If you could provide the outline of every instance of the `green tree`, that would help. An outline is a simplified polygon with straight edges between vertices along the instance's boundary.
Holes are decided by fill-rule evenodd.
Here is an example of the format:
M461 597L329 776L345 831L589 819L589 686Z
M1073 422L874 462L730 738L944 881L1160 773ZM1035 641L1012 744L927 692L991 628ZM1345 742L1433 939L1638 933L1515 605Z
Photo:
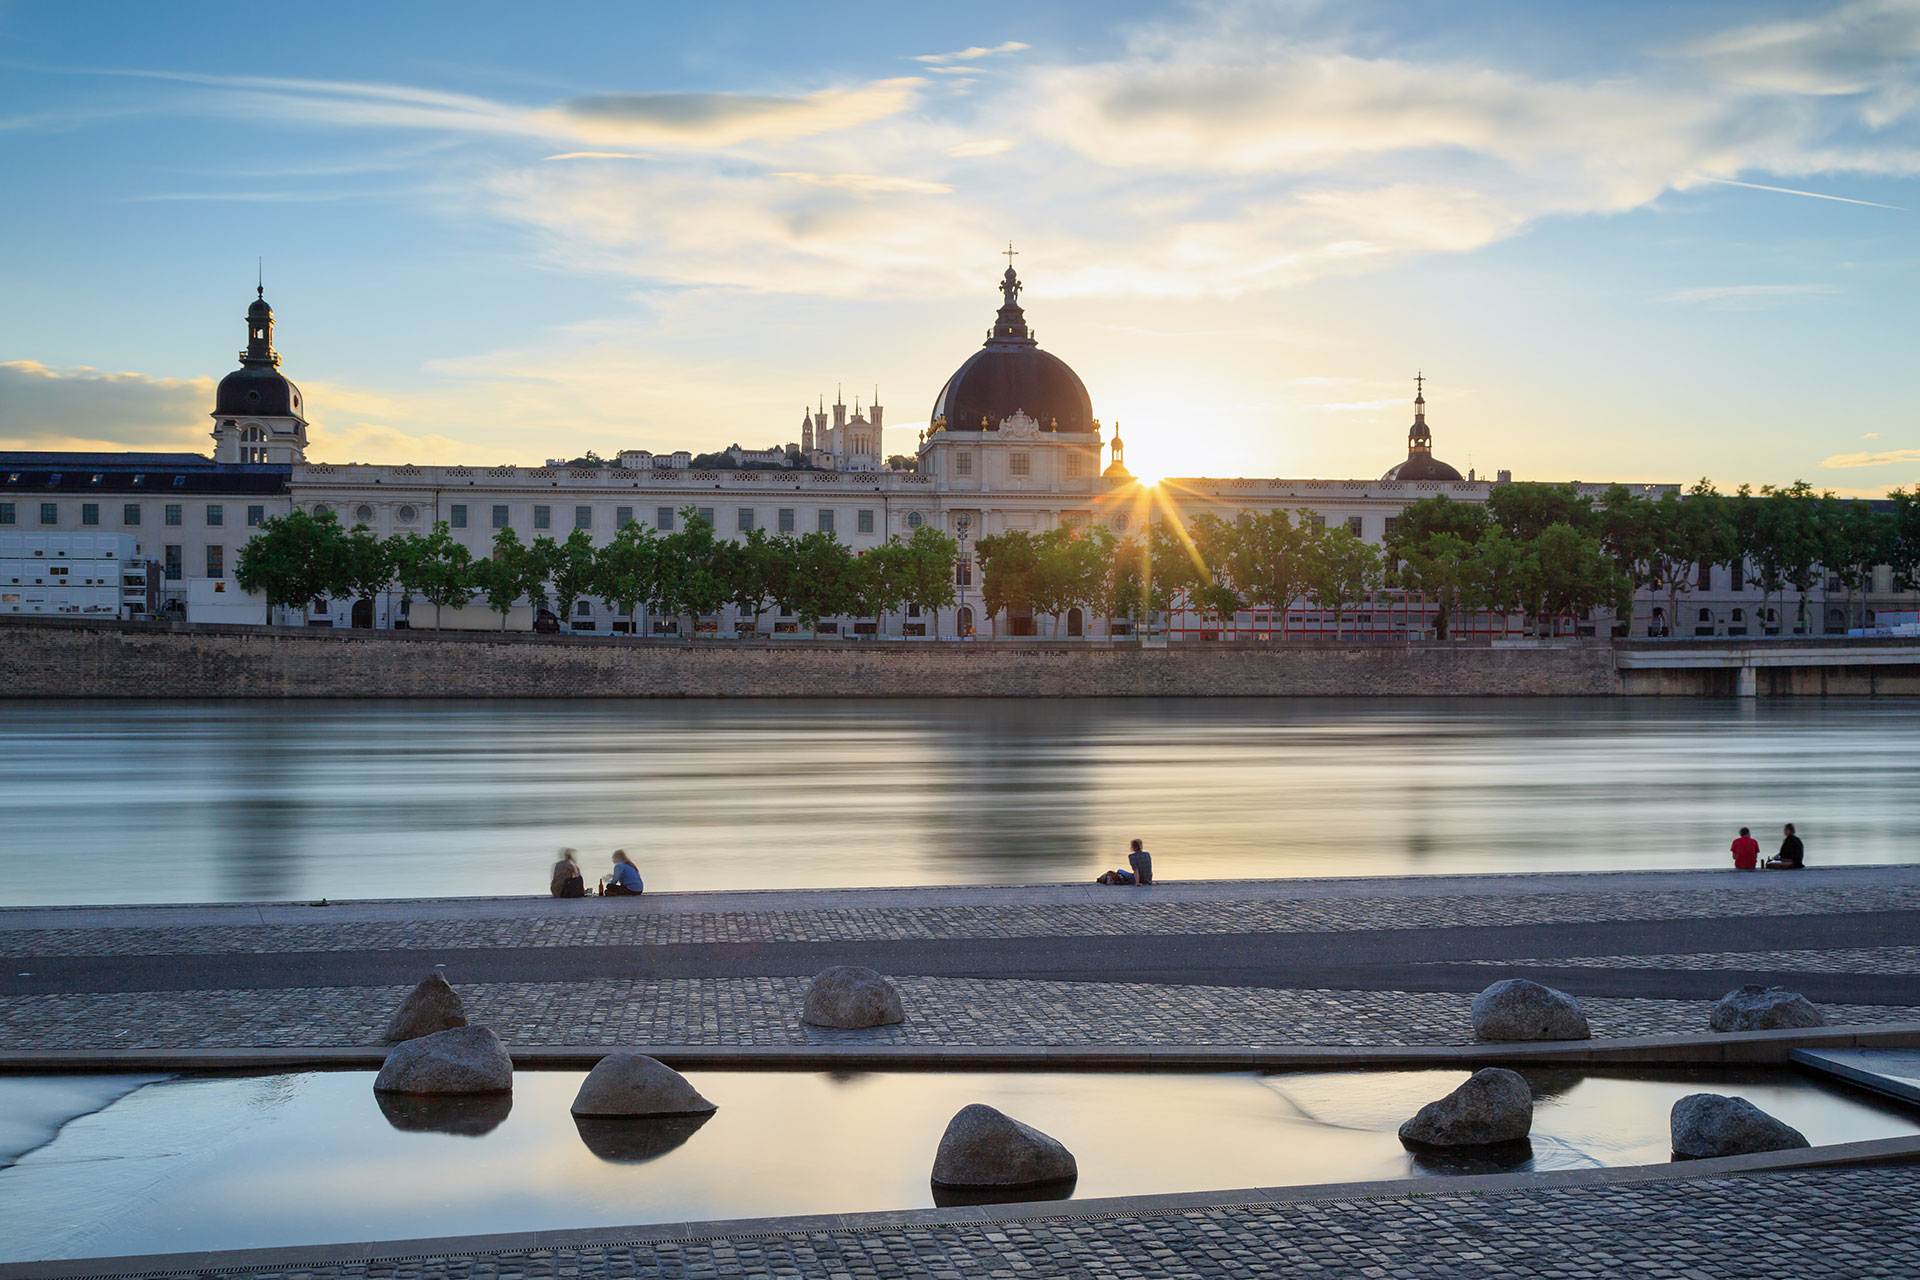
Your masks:
M849 614L856 608L856 563L852 552L831 532L812 532L793 540L793 554L788 566L788 579L783 589L797 617L809 631L816 633L821 619Z
M1423 594L1434 602L1436 609L1434 620L1436 637L1443 642L1449 638L1452 621L1467 600L1474 599L1478 588L1476 545L1454 532L1434 532L1402 547L1399 552L1401 559L1389 579L1395 584Z
M1307 548L1308 566L1307 580L1322 610L1331 608L1336 618L1336 639L1341 637L1346 610L1382 585L1383 566L1380 551L1341 525L1316 531Z
M1870 588L1874 566L1896 560L1895 517L1878 511L1871 503L1858 500L1841 500L1828 493L1821 498L1818 520L1819 560L1838 579L1846 592L1848 626L1858 616L1864 627L1864 593ZM1857 601L1862 606L1856 615Z
M474 564L475 585L485 596L491 609L501 615L501 630L505 630L509 615L516 602L529 591L528 579L532 570L528 550L511 527L503 527L495 533L490 558Z
M596 552L593 573L593 590L618 612L633 618L637 634L640 606L654 597L659 570L659 548L649 528L640 522L629 522L618 529L613 538Z
M396 568L395 549L390 541L383 541L374 535L363 525L356 525L347 535L347 546L345 550L347 593L357 599L375 601L393 582Z
M870 617L876 621L876 632L883 632L885 616L901 607L908 593L909 553L897 536L890 536L887 541L856 556L852 578L853 614L857 617Z
M1255 607L1269 610L1278 620L1284 638L1285 619L1294 599L1315 583L1318 564L1314 548L1319 532L1296 521L1292 512L1283 509L1244 516L1234 524L1208 527L1209 542L1217 541L1226 572L1239 595Z
M1553 634L1552 621L1564 616L1576 621L1598 607L1630 608L1632 585L1597 537L1582 532L1568 524L1555 524L1541 531L1528 548L1535 580L1533 607L1548 623L1548 633Z
M523 558L523 588L537 626L540 612L550 610L549 582L559 558L559 546L551 536L539 535L525 547Z
M1893 571L1896 588L1904 590L1920 590L1920 489L1910 491L1903 487L1889 493L1891 508L1887 537L1889 546L1887 561Z
M956 599L954 569L960 547L955 539L930 525L924 524L914 530L906 543L906 604L918 606L924 613L931 613L935 638L939 639L939 611L953 605Z
M700 616L715 613L732 596L731 555L715 537L712 523L702 516L697 507L691 506L682 509L679 529L658 539L658 571L654 599L659 610L667 615L688 618L687 638L694 640Z
M549 571L557 613L565 630L572 632L575 603L592 590L597 570L597 556L590 532L576 527L565 539L556 545Z
M441 626L441 610L448 605L462 606L470 600L476 584L471 554L465 546L453 538L447 523L443 521L435 523L430 536L409 535L399 540L395 547L397 574L404 589L425 599L435 607L435 629Z
M353 589L352 543L331 512L319 515L296 509L286 515L267 518L242 549L236 563L235 580L244 591L264 595L267 602L266 621L270 626L274 607L297 607L304 609L316 601L343 596Z
M1590 530L1595 522L1592 502L1572 485L1523 482L1495 485L1489 494L1486 509L1488 519L1517 541L1526 544L1553 525L1563 525L1584 531Z
M1032 535L1023 530L1012 530L980 538L975 547L976 562L982 567L982 593L984 609L990 618L1006 612L1009 616L1034 612L1036 591L1042 587L1040 555Z
M738 612L750 615L753 630L757 632L759 620L768 603L777 593L781 579L781 550L763 528L753 528L742 541L731 544L726 558L728 597Z
M1473 589L1467 603L1469 607L1483 609L1496 613L1500 618L1503 638L1509 633L1512 614L1527 610L1526 589L1537 569L1529 547L1508 536L1502 528L1490 528L1472 548L1475 562L1470 579Z

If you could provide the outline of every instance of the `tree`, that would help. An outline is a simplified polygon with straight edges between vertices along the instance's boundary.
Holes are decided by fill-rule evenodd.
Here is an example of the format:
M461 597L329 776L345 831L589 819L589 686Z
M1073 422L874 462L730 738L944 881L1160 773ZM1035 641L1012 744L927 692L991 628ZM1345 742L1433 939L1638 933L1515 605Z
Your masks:
M1393 580L1405 588L1420 592L1434 601L1436 608L1434 621L1436 637L1443 641L1448 640L1452 619L1476 592L1478 567L1474 544L1454 532L1432 533L1400 549L1401 560L1393 575Z
M378 539L363 525L356 525L347 535L347 546L345 550L345 564L348 593L355 598L373 601L393 583L397 560L396 549L391 541Z
M266 624L272 625L272 610L279 606L306 608L315 601L343 595L352 589L351 544L332 512L317 515L296 509L286 515L266 518L253 538L244 545L236 563L235 580L244 591L265 595L267 602Z
M501 615L501 630L505 630L508 617L514 605L529 589L528 579L533 570L528 550L511 527L502 527L495 535L490 558L474 564L475 586L484 593L490 608Z
M1630 606L1632 584L1604 549L1600 539L1564 523L1547 526L1533 539L1529 551L1534 579L1532 610L1549 621L1564 616L1576 620L1596 607L1609 606L1619 610Z
M793 610L809 631L816 632L821 618L846 615L856 607L855 590L856 563L851 551L831 532L811 532L792 541L792 557L785 565L788 575L783 591Z
M572 631L575 602L592 589L596 568L596 553L591 535L586 529L574 528L565 540L556 545L549 571L558 613L562 624L568 631Z
M1612 484L1604 493L1600 510L1594 513L1591 522L1598 534L1601 546L1612 559L1618 571L1628 579L1634 591L1664 585L1660 522L1653 503L1631 493L1624 484ZM1628 634L1631 634L1631 591L1623 620Z
M1891 506L1890 523L1887 534L1889 546L1888 562L1893 570L1895 584L1900 590L1920 590L1920 489L1910 491L1903 487L1892 491L1889 496Z
M1235 552L1245 531L1243 522L1227 522L1209 512L1197 517L1183 528L1177 520L1168 522L1172 531L1184 543L1190 568L1184 571L1184 584L1190 604L1229 627L1245 603L1236 571ZM1303 542L1310 539L1311 530L1303 530Z
M1249 603L1269 610L1279 619L1283 638L1285 634L1285 617L1293 601L1314 581L1315 561L1312 545L1317 532L1297 523L1289 510L1279 510L1244 516L1234 524L1208 527L1209 539L1222 543L1221 556L1233 584Z
M939 638L939 611L953 605L955 598L954 565L960 551L955 539L930 525L924 524L914 530L905 545L906 602L932 614L935 639Z
M654 598L659 571L659 548L648 526L638 522L629 522L618 529L613 539L596 552L593 573L593 590L619 613L632 617L637 631L640 605Z
M1340 637L1347 608L1381 586L1383 575L1382 559L1379 551L1342 525L1316 531L1307 548L1308 567L1307 580L1323 610L1330 606L1336 615L1336 640Z
M730 601L737 611L751 615L753 629L757 632L759 619L769 600L776 595L781 575L780 549L762 527L749 530L744 540L727 546L727 579Z
M1509 633L1511 614L1526 610L1526 587L1535 571L1535 561L1528 547L1509 537L1503 529L1493 528L1485 532L1473 549L1475 564L1470 579L1474 589L1468 603L1470 607L1486 609L1499 615L1503 638Z
M851 586L853 616L875 618L877 632L886 614L900 607L907 594L908 552L897 536L890 536L887 541L856 556Z
M1030 534L1022 530L1011 530L1004 533L980 538L976 544L976 559L982 568L983 579L982 590L983 604L988 617L1002 614L1031 613L1041 573L1039 550Z
M1872 503L1858 500L1841 500L1828 493L1820 501L1817 522L1820 563L1839 579L1847 594L1846 616L1852 626L1855 598L1870 588L1874 566L1891 562L1897 557L1894 517L1876 510ZM1864 627L1864 603L1859 622Z
M551 602L548 585L559 555L558 545L551 536L539 535L524 550L522 583L537 628L540 612L548 610Z
M1580 530L1589 530L1595 520L1591 500L1577 491L1573 485L1524 482L1496 485L1489 494L1486 509L1488 519L1522 544L1529 542L1553 525L1564 525Z
M688 642L693 640L700 616L717 612L733 593L726 553L714 536L713 525L692 505L681 510L681 527L674 532L658 539L658 567L654 599L660 611L669 615L688 617Z
M435 606L435 629L440 628L442 608L448 605L464 605L471 597L476 583L470 551L452 537L448 523L436 522L429 537L410 534L396 542L395 551L398 576L404 588L417 594Z

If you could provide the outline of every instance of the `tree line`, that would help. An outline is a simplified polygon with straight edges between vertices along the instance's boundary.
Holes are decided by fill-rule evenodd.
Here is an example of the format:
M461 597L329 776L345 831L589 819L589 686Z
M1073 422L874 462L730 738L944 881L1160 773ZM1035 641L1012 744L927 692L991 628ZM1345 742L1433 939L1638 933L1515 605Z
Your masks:
M628 522L603 546L580 528L560 540L542 535L527 543L510 527L496 531L490 554L477 558L440 522L425 536L413 532L380 539L363 525L345 528L331 512L317 515L300 510L266 520L238 556L235 579L243 589L266 597L270 622L273 608L333 599L370 599L389 590L433 604L437 628L441 610L483 599L505 626L512 609L522 600L569 622L580 599L599 598L630 617L643 605L655 616L688 619L687 636L695 632L694 620L730 604L756 622L769 608L791 613L810 631L825 617L874 617L912 606L931 612L938 636L938 610L954 603L955 540L929 525L858 554L827 531L794 536L754 529L737 541L717 538L711 522L688 506L676 531L663 534L640 522Z
M1436 636L1444 640L1462 612L1496 613L1506 630L1516 615L1543 629L1608 608L1617 620L1629 619L1636 592L1665 596L1670 627L1702 564L1728 566L1768 601L1797 590L1804 620L1807 594L1827 574L1840 579L1851 607L1863 596L1875 565L1892 565L1898 589L1920 589L1920 495L1895 490L1886 506L1816 493L1805 483L1721 495L1705 480L1688 490L1647 499L1615 484L1596 499L1566 485L1523 483L1496 486L1485 504L1457 502L1442 494L1410 504L1390 523L1384 548L1367 543L1346 528L1284 510L1164 521L1126 540L1102 528L1012 531L979 540L985 611L1051 617L1056 635L1061 615L1074 607L1132 622L1183 605L1224 621L1247 607L1283 612L1303 598L1334 615L1336 637L1353 607L1382 586L1420 593L1433 605Z

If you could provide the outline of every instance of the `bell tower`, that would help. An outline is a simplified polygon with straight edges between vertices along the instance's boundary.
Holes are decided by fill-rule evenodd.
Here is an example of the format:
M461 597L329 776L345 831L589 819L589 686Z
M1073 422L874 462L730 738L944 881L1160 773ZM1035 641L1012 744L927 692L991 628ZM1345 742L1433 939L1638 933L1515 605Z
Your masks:
M247 343L239 355L241 368L224 378L217 389L214 419L215 462L285 464L305 461L307 426L301 394L297 386L279 372L281 358L273 346L274 315L271 306L264 301L264 284L257 285L255 301L247 307Z

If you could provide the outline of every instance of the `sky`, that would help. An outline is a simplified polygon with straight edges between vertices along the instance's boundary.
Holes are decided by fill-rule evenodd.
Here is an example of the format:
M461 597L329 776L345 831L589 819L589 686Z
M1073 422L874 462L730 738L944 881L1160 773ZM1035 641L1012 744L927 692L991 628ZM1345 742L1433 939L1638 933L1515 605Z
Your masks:
M532 463L591 450L760 447L796 440L802 405L880 395L890 451L910 452L943 382L986 335L1009 242L1039 342L1075 368L1140 474L1372 477L1404 457L1415 371L1424 371L1436 454L1458 467L1540 480L1791 483L1868 495L1919 482L1920 0L1778 3L1347 0L1336 3L643 4L150 4L0 3L0 448L208 449L213 384L233 366L261 264L286 372L306 393L314 461Z

